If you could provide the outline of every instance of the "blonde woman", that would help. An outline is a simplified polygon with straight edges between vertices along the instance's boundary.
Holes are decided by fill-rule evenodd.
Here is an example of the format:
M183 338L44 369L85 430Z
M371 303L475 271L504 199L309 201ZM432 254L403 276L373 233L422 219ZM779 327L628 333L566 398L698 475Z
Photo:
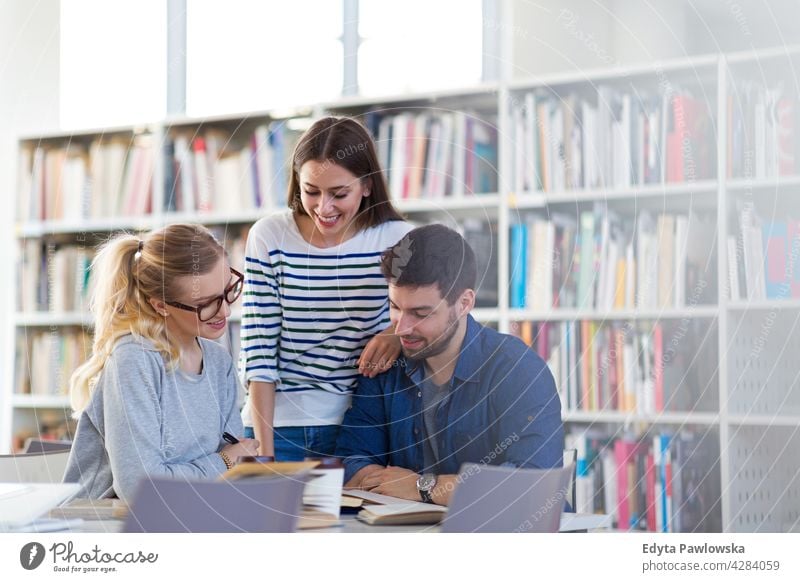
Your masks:
M71 379L71 403L79 422L64 481L82 484L79 496L91 498L118 497L130 501L141 479L156 476L192 479L217 477L233 464L239 456L256 454L258 442L248 438L229 445L230 436L241 437L243 431L237 399L238 381L230 355L214 341L224 334L231 304L240 296L244 277L229 265L224 249L208 230L199 225L172 224L140 238L128 234L115 237L102 247L92 265L96 286L92 301L95 324L92 358L75 371Z

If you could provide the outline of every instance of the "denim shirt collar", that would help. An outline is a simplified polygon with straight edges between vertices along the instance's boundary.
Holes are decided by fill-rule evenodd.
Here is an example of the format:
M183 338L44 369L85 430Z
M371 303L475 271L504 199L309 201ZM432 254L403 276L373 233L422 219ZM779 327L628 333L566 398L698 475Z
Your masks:
M456 365L453 376L461 382L477 382L481 366L485 364L480 346L480 341L477 337L482 327L472 316L468 313L466 330ZM414 384L421 384L424 379L425 369L422 361L406 360L407 365L404 369L406 374Z

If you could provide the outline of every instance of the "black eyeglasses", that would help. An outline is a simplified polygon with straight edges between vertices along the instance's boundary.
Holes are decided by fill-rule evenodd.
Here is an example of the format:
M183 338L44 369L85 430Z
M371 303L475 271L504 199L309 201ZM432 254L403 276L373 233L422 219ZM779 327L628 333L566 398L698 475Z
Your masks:
M195 312L201 322L207 322L214 318L222 307L223 300L230 305L235 302L241 294L243 289L244 275L231 267L230 269L231 273L235 278L234 282L225 289L224 293L199 306L192 306L177 302L165 301L165 304L188 311Z

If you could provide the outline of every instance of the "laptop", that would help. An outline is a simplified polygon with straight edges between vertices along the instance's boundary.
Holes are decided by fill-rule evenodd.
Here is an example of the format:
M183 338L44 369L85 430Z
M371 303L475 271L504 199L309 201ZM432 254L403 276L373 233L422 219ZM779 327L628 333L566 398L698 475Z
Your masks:
M135 494L123 527L123 532L154 532L163 533L186 532L221 533L244 532L277 533L295 531L301 510L302 496L308 474L252 478L233 481L191 481L176 479L156 478L142 479Z
M0 532L16 531L32 524L35 520L74 496L79 490L81 486L77 483L0 483Z
M460 470L460 482L454 491L447 514L442 524L442 532L515 532L546 533L559 531L561 513L567 500L572 467L543 470L469 464L463 464Z

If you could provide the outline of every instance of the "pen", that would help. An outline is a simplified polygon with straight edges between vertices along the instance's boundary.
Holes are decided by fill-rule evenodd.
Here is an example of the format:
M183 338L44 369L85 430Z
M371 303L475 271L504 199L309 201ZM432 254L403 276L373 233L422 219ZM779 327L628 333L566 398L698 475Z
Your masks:
M223 432L222 436L224 440L230 444L235 444L239 443L239 440L231 434L227 432Z

